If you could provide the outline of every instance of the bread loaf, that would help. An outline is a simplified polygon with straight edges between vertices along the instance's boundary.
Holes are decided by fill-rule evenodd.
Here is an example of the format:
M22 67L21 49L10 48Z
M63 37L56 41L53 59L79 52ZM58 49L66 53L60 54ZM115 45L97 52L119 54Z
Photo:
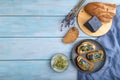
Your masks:
M116 5L114 4L105 3L99 2L90 2L92 3L88 3L85 7L86 8L84 8L86 12L92 16L96 16L97 17L103 22L110 22L113 18L115 16L116 10Z

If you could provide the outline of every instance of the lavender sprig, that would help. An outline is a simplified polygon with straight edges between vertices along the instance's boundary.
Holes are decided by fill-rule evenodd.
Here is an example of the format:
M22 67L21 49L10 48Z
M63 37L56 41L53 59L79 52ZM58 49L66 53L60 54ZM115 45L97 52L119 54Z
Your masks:
M61 26L61 30L62 32L62 28L65 27L69 27L74 24L75 26L74 21L75 23L75 17L77 16L78 12L82 5L86 0L81 0L79 4L76 6L74 6L76 7L72 9L68 14L68 16L67 14L63 20L62 19Z

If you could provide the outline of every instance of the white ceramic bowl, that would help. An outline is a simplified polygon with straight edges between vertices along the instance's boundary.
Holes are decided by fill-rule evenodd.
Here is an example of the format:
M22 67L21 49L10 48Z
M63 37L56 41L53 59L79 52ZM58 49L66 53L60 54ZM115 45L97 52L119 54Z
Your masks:
M66 70L67 69L69 65L69 61L67 57L66 55L65 57L65 55L61 53L58 53L54 55L51 60L51 67L52 67L54 71L58 72L62 72ZM56 58L57 60L60 55L62 58L62 59L66 60L65 65L66 66L62 69L59 69L53 66L53 63L54 65Z

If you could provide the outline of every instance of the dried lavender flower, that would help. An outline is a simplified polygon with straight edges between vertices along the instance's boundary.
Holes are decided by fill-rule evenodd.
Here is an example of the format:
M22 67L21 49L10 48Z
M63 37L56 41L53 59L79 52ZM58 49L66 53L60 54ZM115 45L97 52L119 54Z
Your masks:
M76 15L77 17L78 12L82 5L86 0L81 0L79 4L76 6L74 6L76 7L72 9L68 14L69 15L64 16L66 17L61 21L61 30L62 32L62 28L65 27L70 27L72 25L76 25L74 24L75 20Z

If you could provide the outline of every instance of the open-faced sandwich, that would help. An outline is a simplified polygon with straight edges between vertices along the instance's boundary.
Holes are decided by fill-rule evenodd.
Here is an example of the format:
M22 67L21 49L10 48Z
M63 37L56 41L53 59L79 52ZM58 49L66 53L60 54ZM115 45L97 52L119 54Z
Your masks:
M98 62L103 59L104 55L104 52L102 50L98 50L98 51L89 52L87 55L87 59L90 61L94 62Z
M84 42L80 44L77 48L77 53L80 54L84 54L84 53L96 50L96 48L95 44L94 44L90 42Z
M94 68L94 64L89 61L81 56L78 56L77 59L77 65L83 70L92 70Z

